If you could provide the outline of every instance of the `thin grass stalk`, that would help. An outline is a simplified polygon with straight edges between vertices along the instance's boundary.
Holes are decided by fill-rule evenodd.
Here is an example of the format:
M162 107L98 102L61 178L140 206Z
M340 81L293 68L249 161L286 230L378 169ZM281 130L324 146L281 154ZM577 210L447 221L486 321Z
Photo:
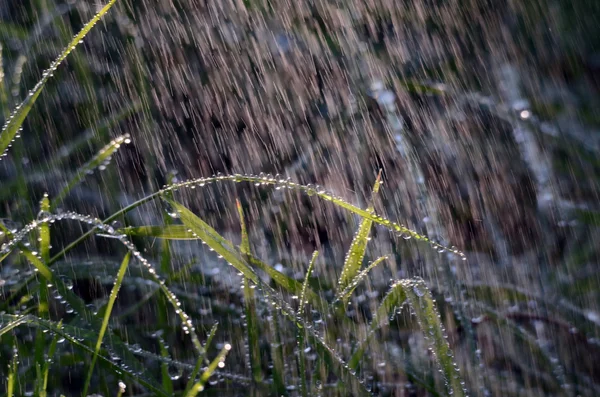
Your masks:
M195 385L196 379L200 373L205 360L207 355L203 354L198 357L195 365L190 375L188 382L184 391L182 394L183 396L187 396ZM218 328L218 323L215 323L211 329L208 335L206 343L204 345L204 352L209 348L216 333Z
M108 326L113 307L115 302L130 261L131 253L128 251L123 260L112 289L109 298L105 313L103 318L102 325L99 332L97 341L95 346L94 353L86 378L84 385L82 396L85 397L89 388L94 367L98 357L102 344L103 338Z
M226 343L217 356L213 360L206 369L201 376L199 380L191 389L187 394L186 397L195 397L196 395L204 390L204 386L210 377L213 375L217 368L223 367L225 359L228 353L231 349L231 345L228 343Z
M299 363L298 362L299 370L299 374L301 385L301 395L304 397L308 397L306 361L305 352L305 333L304 328L296 328ZM318 251L314 251L303 283L302 290L299 301L298 314L297 312L298 317L302 317L304 314L304 309L306 302L306 292L311 274L318 256Z
M254 382L258 383L263 380L263 376L261 364L261 358L259 341L258 316L256 312L256 303L254 290L254 286L247 277L243 277L243 289L246 319L246 328L248 340L248 349L250 369ZM240 247L240 251L247 263L250 253L251 255L249 236L247 231L243 209L240 201L237 198L236 203L240 225L242 238Z
M7 378L7 397L13 397L14 395L15 383L17 378L18 360L18 350L15 342L13 349L13 356L9 368ZM16 324L16 326L20 324Z

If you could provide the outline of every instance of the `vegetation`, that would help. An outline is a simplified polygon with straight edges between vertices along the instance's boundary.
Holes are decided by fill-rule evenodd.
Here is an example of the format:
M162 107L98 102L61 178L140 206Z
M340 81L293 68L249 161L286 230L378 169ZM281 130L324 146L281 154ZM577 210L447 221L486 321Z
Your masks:
M304 185L276 175L218 175L169 184L101 220L95 216L57 210L76 185L83 183L89 173L102 166L132 138L125 134L112 140L75 173L57 196L42 198L37 215L20 228L0 221L0 287L3 291L0 303L0 372L6 396L74 394L192 396L202 393L224 395L243 385L256 395L369 395L390 393L400 387L426 391L431 395L460 396L512 390L508 384L516 378L533 390L566 395L595 395L600 385L566 360L514 317L500 308L534 301L548 312L537 321L555 322L593 345L600 324L579 307L530 294L510 286L499 288L457 279L451 268L466 262L466 254L377 214L374 203L382 185L381 172L374 183L370 202L365 210L319 186ZM315 251L299 277L261 259L253 247L252 224L245 219L244 204L233 197L224 205L236 206L239 222L239 244L225 237L182 201L182 193L225 184L242 184L264 190L295 192L335 207L360 221L336 280L331 284L322 274L334 267ZM419 277L394 278L380 299L369 282L374 270L385 266L388 256L367 251L374 228L390 231L391 239L410 240L446 258L442 286ZM112 0L80 31L7 120L0 136L0 153L6 156L39 95L58 67L116 2ZM172 245L183 241L208 248L227 268L237 287L231 294L193 263L174 268ZM481 351L484 340L472 327L487 323L527 356L518 370L486 368ZM71 261L70 253L91 238L106 240L111 254L88 263ZM130 224L127 215L153 204L161 207L162 224ZM392 356L385 353L385 333L408 329L412 343ZM76 223L85 231L67 245L56 233ZM107 276L111 286L109 294L91 300L85 291L106 283ZM1 181L0 194L10 194L11 184ZM463 335L450 337L448 327L458 328ZM120 263L110 262L117 252L124 256ZM160 241L158 250L149 248L155 239ZM62 378L65 367L73 374L67 379ZM207 303L213 313L205 316ZM462 363L469 367L461 372Z

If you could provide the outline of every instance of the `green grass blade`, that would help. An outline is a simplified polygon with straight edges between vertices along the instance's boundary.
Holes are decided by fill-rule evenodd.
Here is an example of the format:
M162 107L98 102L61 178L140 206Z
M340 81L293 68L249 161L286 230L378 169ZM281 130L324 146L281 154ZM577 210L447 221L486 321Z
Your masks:
M255 283L258 283L258 277L254 271L248 266L241 255L233 249L232 244L223 238L206 223L182 205L172 200L166 199L179 215L182 222L200 239L232 265L246 277Z
M383 299L378 308L371 322L369 332L366 338L358 345L349 362L348 365L351 370L356 370L365 351L367 342L377 329L379 329L388 319L390 315L394 310L403 306L407 300L403 284L395 283L390 289Z
M281 287L293 295L299 295L302 290L302 283L285 275L251 255L247 255L249 263L245 261L243 256L237 250L232 243L220 236L213 228L190 211L184 206L174 201L166 199L178 213L187 230L191 230L193 235L203 241L218 254L231 264L246 277L255 283L258 277L253 269L249 266L250 264L265 272ZM327 308L328 304L323 300L313 291L307 287L306 292L306 299L318 308L323 309Z
M173 384L169 370L169 366L166 361L161 363L161 368L162 384L163 388L168 395L173 395ZM158 338L159 347L160 349L160 356L166 359L170 359L168 350L167 350L165 342L162 338Z
M110 143L104 147L87 163L81 167L57 196L53 201L52 210L62 203L65 198L75 186L81 182L88 174L110 159L113 154L120 148L122 144L130 142L129 134L126 134L113 139Z
M251 284L249 278L244 278L243 283L243 288L246 319L246 326L248 341L248 348L250 369L253 381L257 383L261 382L263 378L259 340L259 330L258 317L256 311L256 303L254 291L255 284ZM240 201L236 199L236 205L238 212L242 237L240 249L242 255L248 262L248 256L251 252L250 247L249 237L246 226L243 209Z
M346 287L344 290L340 291L336 297L336 299L346 302L348 301L353 292L361 281L367 276L370 271L381 263L385 260L389 258L388 256L382 256L369 264L369 266L359 273L356 276Z
M279 396L286 396L288 395L285 382L285 363L283 350L282 337L278 314L273 309L272 311L274 305L271 304L269 314L270 312L270 327L273 340L270 344L270 348L272 364L271 373L273 381L272 386L272 394Z
M213 360L206 369L201 376L198 382L194 384L190 391L187 393L186 397L195 397L196 395L204 390L204 386L210 377L213 375L217 368L224 366L224 362L226 357L228 353L231 349L231 345L228 343L226 343L217 356Z
M197 378L202 368L203 363L206 358L204 354L197 358L195 366L190 375L188 382L184 391L182 394L183 396L187 396L194 386ZM218 323L215 323L211 329L207 338L207 340L204 346L204 351L208 351L207 350L211 344L214 337L217 331L218 327Z
M426 339L435 355L440 366L445 379L447 394L457 396L465 396L466 392L463 386L462 378L456 365L453 359L453 354L444 333L442 324L434 302L430 292L423 279L417 278L409 280L402 280L397 282L403 286L407 299L413 310Z
M7 397L13 397L14 395L15 383L17 375L18 363L18 350L16 344L13 348L13 356L9 368L7 379ZM21 325L20 324L14 325L16 326ZM2 330L0 328L0 333Z
M369 236L373 221L367 218L363 218L360 224L357 232L353 239L350 247L345 259L344 265L338 281L338 285L337 290L340 295L357 275L362 265L369 239ZM369 206L367 210L370 214L374 214L373 199L378 192L381 184L381 171L377 178L372 191L372 198Z
M46 263L50 260L50 224L47 222L42 222L39 227L40 239L40 252L42 260ZM38 217L44 216L44 214L48 214L50 210L50 202L47 194L45 194L40 204L40 213Z
M47 397L47 389L49 376L50 368L58 343L59 335L55 334L53 339L48 350L47 360L44 362L43 371L42 369L43 379L40 392L40 397ZM62 321L58 323L59 329L62 325Z
M104 335L108 327L110 316L124 277L128 267L131 255L129 251L125 256L123 260L110 294L107 306L94 350L94 354L87 375L82 395L85 397L89 388L94 367L98 357L101 348Z
M198 237L194 233L189 231L189 228L184 225L165 225L155 226L147 225L149 226L129 227L118 229L118 233L130 236L141 237L151 237L169 240L198 240Z
M318 251L314 251L302 286L299 303L298 314L301 315L303 314L304 306L307 302L306 301L306 293L308 289L309 279L313 270L315 264L319 253Z
M4 125L0 134L0 157L4 156L16 135L21 128L24 121L43 89L48 80L52 77L57 68L84 38L93 27L108 11L111 7L115 4L116 0L110 0L82 29L72 40L58 57L52 63L48 69L43 74L42 78L29 93L27 97L13 112Z
M46 360L44 356L46 341L46 337L42 329L38 329L36 333L35 350L36 382L35 381L36 394L41 395L45 394L43 369L46 364ZM39 244L42 261L46 264L49 259L50 235L50 225L46 222L42 222L38 228L39 236ZM38 316L45 319L49 318L48 288L46 282L42 281L39 285L39 290ZM40 202L40 214L38 217L48 213L50 204L46 194Z
M305 334L304 329L298 328L296 329L297 336L298 355L299 361L298 365L299 369L299 374L301 385L301 395L304 397L308 397L307 381L306 377L307 373L306 369L305 346ZM298 311L298 316L302 316L304 312L304 307L306 303L306 291L308 286L309 278L311 274L318 256L318 251L314 251L314 252L307 271L300 296Z

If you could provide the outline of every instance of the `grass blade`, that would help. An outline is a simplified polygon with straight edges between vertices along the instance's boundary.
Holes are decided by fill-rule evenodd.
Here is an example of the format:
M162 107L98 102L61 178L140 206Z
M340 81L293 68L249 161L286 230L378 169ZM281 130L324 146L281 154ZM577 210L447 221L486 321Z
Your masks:
M363 218L360 224L357 232L353 239L350 247L345 259L344 265L338 281L338 286L337 290L340 295L357 275L361 267L365 254L373 221L367 218ZM373 199L378 192L381 184L381 170L378 175L372 191L372 196L370 204L367 210L370 214L374 214Z
M43 369L46 365L46 361L44 356L44 352L46 343L46 337L42 329L38 329L36 333L35 350L35 356L36 378L35 387L38 395L45 395L45 391ZM49 260L50 234L50 225L46 222L42 222L38 228L40 252L42 260L45 264ZM39 291L38 316L45 319L49 319L49 312L48 289L46 282L42 281L39 285ZM49 211L50 203L47 195L44 196L40 203L40 215L43 216Z
M99 167L109 160L114 153L118 150L123 143L129 143L130 139L129 134L126 134L113 139L110 143L104 147L87 163L81 167L67 184L60 192L54 200L51 209L54 210L59 205L60 205L65 198L75 186L81 182L85 177L95 169Z
M351 370L356 370L365 351L367 342L377 329L379 329L388 318L393 311L403 306L407 300L403 284L395 283L390 289L380 304L371 322L367 337L358 345L349 362L348 365Z
M337 299L347 302L355 289L362 280L367 276L370 271L385 260L389 258L388 256L383 256L369 264L369 266L359 273L356 276L346 287L344 290L339 292Z
M246 326L248 341L248 348L250 369L253 381L257 383L262 381L263 375L261 365L261 358L259 340L258 317L256 311L256 304L254 290L255 285L251 284L249 278L244 278L243 283L243 288L246 319ZM240 201L236 199L236 205L238 212L242 238L240 248L241 253L247 261L250 254L250 245L248 233L246 227L242 205Z
M17 375L18 361L18 350L16 344L13 348L13 356L9 368L9 372L7 378L7 397L14 397L14 388Z
M206 357L203 353L197 360L188 382L184 391L182 394L183 396L187 396L194 386L196 379L200 372L202 368L203 363ZM205 353L210 346L218 328L218 323L215 323L211 329L207 338L207 340L204 346Z
M192 230L193 235L203 241L218 254L231 264L248 279L256 284L258 277L254 270L249 266L250 264L267 273L277 284L288 292L293 295L300 295L303 284L285 275L251 255L246 255L249 262L245 261L243 256L237 250L232 243L222 237L209 225L189 210L184 206L170 199L166 199L169 203L179 214L180 218L188 230ZM327 302L319 297L313 290L307 287L306 292L306 299L320 309L326 309L328 306Z
M201 376L199 380L191 389L187 394L186 397L195 397L199 393L204 390L204 386L207 381L211 377L218 367L223 367L224 365L225 358L231 349L231 345L228 343L226 343L217 356L213 360L206 369Z
M42 369L43 379L40 392L40 397L47 397L47 388L49 376L49 372L50 368L56 349L58 343L59 335L55 334L53 339L48 350L47 360L44 362L43 371ZM58 325L59 329L62 325L62 322L59 322Z
M169 371L169 367L166 361L161 363L161 368L162 384L163 388L168 395L173 395L173 383ZM164 341L160 336L158 340L160 351L160 356L168 360L170 359L168 350Z
M419 324L428 342L438 361L445 379L446 390L449 395L461 396L465 396L466 394L460 374L456 365L453 359L453 355L445 336L439 315L435 306L432 296L423 279L417 278L416 279L404 280L398 281L403 287L408 301L416 316Z
M84 386L83 397L87 396L87 392L89 388L94 367L98 357L104 335L108 327L110 316L124 277L128 267L131 255L129 251L125 256L123 260L110 294L107 306L105 311L104 316L95 347L91 365L90 365Z
M13 140L21 128L24 121L43 89L48 80L52 77L57 68L84 38L93 27L109 10L116 2L116 0L110 0L82 29L72 40L58 57L54 60L50 66L43 74L42 78L29 93L27 97L13 112L4 125L0 134L0 158L5 155Z
M298 362L299 371L299 375L301 383L301 395L304 397L308 397L307 382L306 376L307 374L306 369L305 346L305 334L304 329L297 328L297 339L299 363ZM314 251L314 252L307 271L300 296L298 311L299 318L303 315L304 311L306 291L308 285L308 281L314 267L314 265L318 256L318 251Z
M317 259L319 253L318 251L314 251L303 283L302 286L300 297L298 312L299 316L303 314L304 305L306 304L306 291L308 290L309 278L310 277Z

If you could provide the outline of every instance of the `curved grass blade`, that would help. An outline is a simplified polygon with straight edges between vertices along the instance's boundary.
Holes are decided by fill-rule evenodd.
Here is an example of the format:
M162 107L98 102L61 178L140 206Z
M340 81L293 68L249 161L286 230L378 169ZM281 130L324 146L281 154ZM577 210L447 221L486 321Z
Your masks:
M196 395L204 390L204 386L208 380L214 373L218 367L223 367L225 359L228 353L231 349L231 345L228 343L226 343L217 356L213 360L206 369L201 376L199 380L191 389L187 394L186 397L195 397Z
M203 353L197 360L195 365L190 375L190 377L185 389L182 395L187 396L195 384L196 379L200 372L202 368L203 363L206 358ZM215 323L211 329L207 338L207 340L204 346L204 351L206 352L211 344L214 337L218 328L218 323Z
M360 224L357 232L353 239L350 247L345 259L344 265L338 281L338 285L337 289L339 295L357 275L362 265L369 239L369 236L373 221L367 218L363 218ZM381 171L380 171L373 187L371 200L367 210L370 214L374 214L373 199L378 192L381 184Z
M158 225L154 226L148 225L149 226L129 227L118 229L118 233L128 235L126 236L145 237L151 237L170 240L196 240L199 238L193 234L195 233L190 232L188 227L184 225Z
M389 258L389 256L382 256L369 264L369 266L359 273L356 276L347 286L344 290L339 292L337 299L347 302L355 289L362 280L367 276L370 271L381 263L385 260Z
M54 200L51 209L54 210L59 205L60 205L65 198L75 186L81 182L88 174L108 161L115 152L120 148L122 144L131 142L129 134L125 134L114 139L97 153L91 160L80 168L64 188L60 192Z
M443 327L432 296L423 279L415 278L416 279L400 280L398 283L402 285L408 301L417 318L417 320L440 366L445 379L447 393L451 395L460 396L465 396L466 394L458 368L453 359L453 354L444 334Z
M381 327L389 318L391 313L404 305L407 299L403 284L395 283L392 286L381 302L371 322L367 337L359 344L348 363L349 368L352 370L356 370L364 353L368 341L375 331Z
M27 97L13 112L4 125L0 134L0 158L4 156L18 132L22 127L24 121L43 89L48 80L52 77L57 68L84 38L93 27L108 11L116 2L116 0L110 0L82 29L72 40L58 57L54 60L50 66L43 74L42 78L29 93Z
M13 327L24 324L45 329L64 338L73 346L87 353L94 354L94 349L86 344L85 342L92 344L96 341L97 335L95 332L86 329L64 324L59 325L49 320L41 319L35 316L29 315L18 316L5 314L0 314L0 322L9 323ZM155 381L145 376L143 367L137 366L133 368L128 365L120 365L102 354L98 354L98 361L110 368L118 375L127 377L146 388L154 394L160 396L168 396L160 387ZM6 331L3 327L0 331L0 335ZM126 358L122 352L119 352L121 358Z
M256 304L254 290L255 285L251 285L249 278L244 277L243 284L244 301L246 317L246 326L248 341L248 347L250 370L255 383L261 382L263 378L259 340L258 317L256 311ZM250 245L248 233L246 227L243 210L241 203L237 198L236 205L239 217L242 238L240 248L241 253L247 261L250 254Z
M131 255L128 251L123 260L112 289L109 298L104 315L101 327L99 332L97 341L95 346L94 353L88 372L84 386L83 396L87 396L87 392L89 388L94 367L98 357L104 335L108 327L110 316L124 277L128 267Z
M339 198L328 192L308 186L301 185L290 181L273 177L260 177L248 175L241 175L218 176L206 178L200 178L171 185L165 188L140 199L115 213L103 220L103 224L108 224L123 215L139 207L160 197L164 197L169 192L181 188L204 186L214 182L228 181L233 182L251 182L260 185L273 185L282 188L296 189L309 195L318 197L348 211L368 219L402 236L429 243L435 250L442 250L453 253L466 260L465 254L454 247L448 247L433 241L427 237L397 223L380 216L370 213ZM58 253L51 258L49 264L56 262L72 249L96 232L95 228L88 231L66 246ZM19 289L23 288L34 278L29 278ZM5 258L1 257L0 262Z

